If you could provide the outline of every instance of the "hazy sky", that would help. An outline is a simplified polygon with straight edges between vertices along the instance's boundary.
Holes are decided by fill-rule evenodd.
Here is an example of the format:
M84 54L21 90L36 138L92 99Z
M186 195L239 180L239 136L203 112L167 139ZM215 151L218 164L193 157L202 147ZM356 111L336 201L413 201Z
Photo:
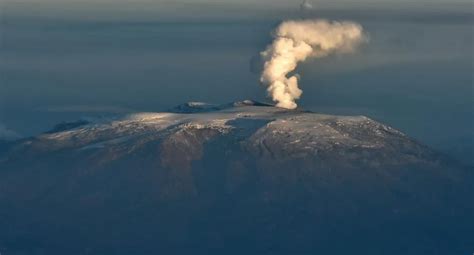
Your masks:
M351 20L362 24L370 37L370 42L354 54L310 61L300 66L297 71L303 76L300 84L304 93L299 105L313 111L342 114L363 114L386 123L446 153L466 159L472 155L474 146L473 43L473 3L455 0L403 1L384 0L370 1L312 1L315 10L302 13L299 9L300 2L280 0L207 1L97 0L78 1L56 0L8 0L1 2L0 87L0 133L9 134L32 135L46 130L59 121L133 111L160 111L186 101L197 100L219 103L245 99L266 100L264 89L258 83L258 74L250 72L250 62L271 40L270 33L280 21L291 18L319 18Z
M78 17L100 19L122 19L126 17L176 19L185 18L189 19L227 17L225 18L246 17L254 15L262 16L271 16L276 11L283 11L288 13L299 8L300 2L292 0L242 0L238 1L196 0L175 0L171 1L163 0L13 0L4 0L2 5L7 15L8 12L26 15L66 17L71 18ZM404 10L408 12L419 11L451 12L456 11L472 11L472 1L458 0L396 0L313 0L311 2L315 9L321 10L336 9L356 10L360 9L365 11L382 9L391 10Z

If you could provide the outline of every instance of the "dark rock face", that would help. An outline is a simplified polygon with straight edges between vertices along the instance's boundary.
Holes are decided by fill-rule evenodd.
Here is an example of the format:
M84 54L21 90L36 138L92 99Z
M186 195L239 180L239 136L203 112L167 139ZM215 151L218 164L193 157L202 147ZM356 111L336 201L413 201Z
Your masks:
M364 117L331 116L299 111L288 111L249 101L238 103L182 113L155 113L135 114L119 119L70 127L11 144L0 155L0 252L7 254L260 254L347 254L467 254L474 249L473 170L460 167L394 129Z

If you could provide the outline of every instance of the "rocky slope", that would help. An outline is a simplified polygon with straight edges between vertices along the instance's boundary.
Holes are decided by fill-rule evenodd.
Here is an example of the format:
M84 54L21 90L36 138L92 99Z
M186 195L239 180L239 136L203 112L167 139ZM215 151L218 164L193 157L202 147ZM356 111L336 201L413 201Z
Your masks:
M221 106L201 103L190 103L179 106L165 113L139 113L113 119L59 124L49 132L10 144L0 154L0 209L0 230L0 250L9 250L8 254L101 254L212 253L288 254L343 253L358 251L368 254L416 254L427 252L434 254L462 254L473 249L474 223L472 172L445 160L441 156L392 128L362 116L331 116L298 110L290 111L251 101L244 101Z

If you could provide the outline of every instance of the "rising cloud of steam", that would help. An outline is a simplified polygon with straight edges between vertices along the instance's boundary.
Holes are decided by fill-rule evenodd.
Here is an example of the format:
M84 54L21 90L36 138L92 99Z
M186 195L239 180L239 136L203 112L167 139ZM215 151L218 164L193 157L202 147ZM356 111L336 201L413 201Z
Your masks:
M266 50L260 53L264 64L260 80L267 88L268 95L278 104L275 106L289 109L293 109L297 107L295 100L300 98L302 91L298 86L299 75L286 76L291 72L295 70L299 62L302 62L309 58L321 58L335 52L339 52L344 53L353 51L364 39L363 29L359 24L351 22L332 22L325 20L292 20L283 22L279 25L273 35L274 39L273 43L266 48Z

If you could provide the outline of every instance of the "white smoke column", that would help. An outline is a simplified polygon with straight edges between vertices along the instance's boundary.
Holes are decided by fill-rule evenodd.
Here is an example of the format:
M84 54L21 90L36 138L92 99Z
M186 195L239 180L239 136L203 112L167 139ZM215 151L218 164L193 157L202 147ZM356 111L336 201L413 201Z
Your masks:
M309 58L320 58L335 52L351 52L364 40L363 29L359 24L351 22L331 22L324 20L302 20L296 21L290 20L280 24L273 35L275 39L272 44L268 46L266 50L260 53L264 62L264 66L260 80L267 88L268 93L277 104L276 106L289 109L293 109L297 107L295 100L300 98L302 91L298 86L298 75L287 77L288 74L296 69L298 63L304 61Z

